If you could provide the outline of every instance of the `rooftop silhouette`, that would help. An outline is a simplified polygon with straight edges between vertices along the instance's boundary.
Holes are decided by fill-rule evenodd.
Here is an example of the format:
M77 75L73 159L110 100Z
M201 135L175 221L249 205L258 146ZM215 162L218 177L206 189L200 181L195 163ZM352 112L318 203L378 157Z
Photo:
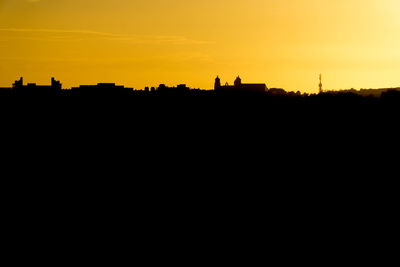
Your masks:
M215 83L214 90L219 91L228 91L233 92L231 91L240 92L255 92L262 93L266 92L268 88L267 88L266 84L258 83L260 84L252 83L242 83L242 79L238 76L234 82L234 85L232 86L227 83L225 85L221 86L221 81L218 75L216 79L215 78Z
M60 94L60 93L62 89L62 85L59 80L58 82L53 78L51 78L51 85L38 85L35 83L29 83L25 86L23 82L23 77L19 78L21 79L15 81L13 84L12 90L17 94L22 95L33 95L31 94L40 95L55 95Z

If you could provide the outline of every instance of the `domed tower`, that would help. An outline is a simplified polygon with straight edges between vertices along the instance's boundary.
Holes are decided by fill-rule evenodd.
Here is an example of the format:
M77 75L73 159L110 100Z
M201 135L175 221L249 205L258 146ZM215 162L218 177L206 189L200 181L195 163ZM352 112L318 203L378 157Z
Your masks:
M238 76L235 81L234 84L235 87L241 87L242 83L241 78Z
M219 77L217 75L217 78L215 80L215 84L214 89L216 90L220 88L221 86L221 82Z

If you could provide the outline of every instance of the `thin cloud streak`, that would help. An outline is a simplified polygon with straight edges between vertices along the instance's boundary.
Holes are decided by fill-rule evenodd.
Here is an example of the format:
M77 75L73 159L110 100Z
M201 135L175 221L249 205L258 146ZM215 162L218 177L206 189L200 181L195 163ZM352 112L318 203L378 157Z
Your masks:
M98 38L107 40L126 41L133 42L139 44L165 44L186 45L209 44L214 42L199 40L195 40L187 38L183 36L166 36L162 35L150 36L139 35L117 34L104 32L84 30L73 30L51 29L40 29L18 28L0 28L0 32L19 33L29 33L36 34L42 33L55 34L52 36L48 36L40 38L44 40L49 39L59 39L61 38L54 35L62 34L69 35L67 34L78 35L85 35L89 38ZM75 39L70 36L66 36L67 39Z

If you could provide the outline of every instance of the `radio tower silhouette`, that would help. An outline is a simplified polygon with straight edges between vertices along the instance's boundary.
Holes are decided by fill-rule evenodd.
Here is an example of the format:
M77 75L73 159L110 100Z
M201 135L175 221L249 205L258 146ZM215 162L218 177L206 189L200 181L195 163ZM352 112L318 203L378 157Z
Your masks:
M322 74L320 74L319 77L319 82L320 80L319 87L319 93L323 93L322 77Z

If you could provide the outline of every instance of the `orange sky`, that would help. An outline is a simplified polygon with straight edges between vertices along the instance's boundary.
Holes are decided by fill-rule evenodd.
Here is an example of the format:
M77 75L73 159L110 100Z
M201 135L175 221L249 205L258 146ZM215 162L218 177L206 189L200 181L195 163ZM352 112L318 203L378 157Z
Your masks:
M165 83L169 85L185 83L192 87L212 88L215 75L230 83L240 74L244 82L266 82L267 86L311 92L318 92L318 75L322 71L325 89L395 87L400 86L400 18L397 13L400 7L399 0L201 0L7 0L0 0L0 86L8 86L20 76L24 76L26 81L48 84L52 75L62 81L65 87L102 82L114 82L137 88Z

